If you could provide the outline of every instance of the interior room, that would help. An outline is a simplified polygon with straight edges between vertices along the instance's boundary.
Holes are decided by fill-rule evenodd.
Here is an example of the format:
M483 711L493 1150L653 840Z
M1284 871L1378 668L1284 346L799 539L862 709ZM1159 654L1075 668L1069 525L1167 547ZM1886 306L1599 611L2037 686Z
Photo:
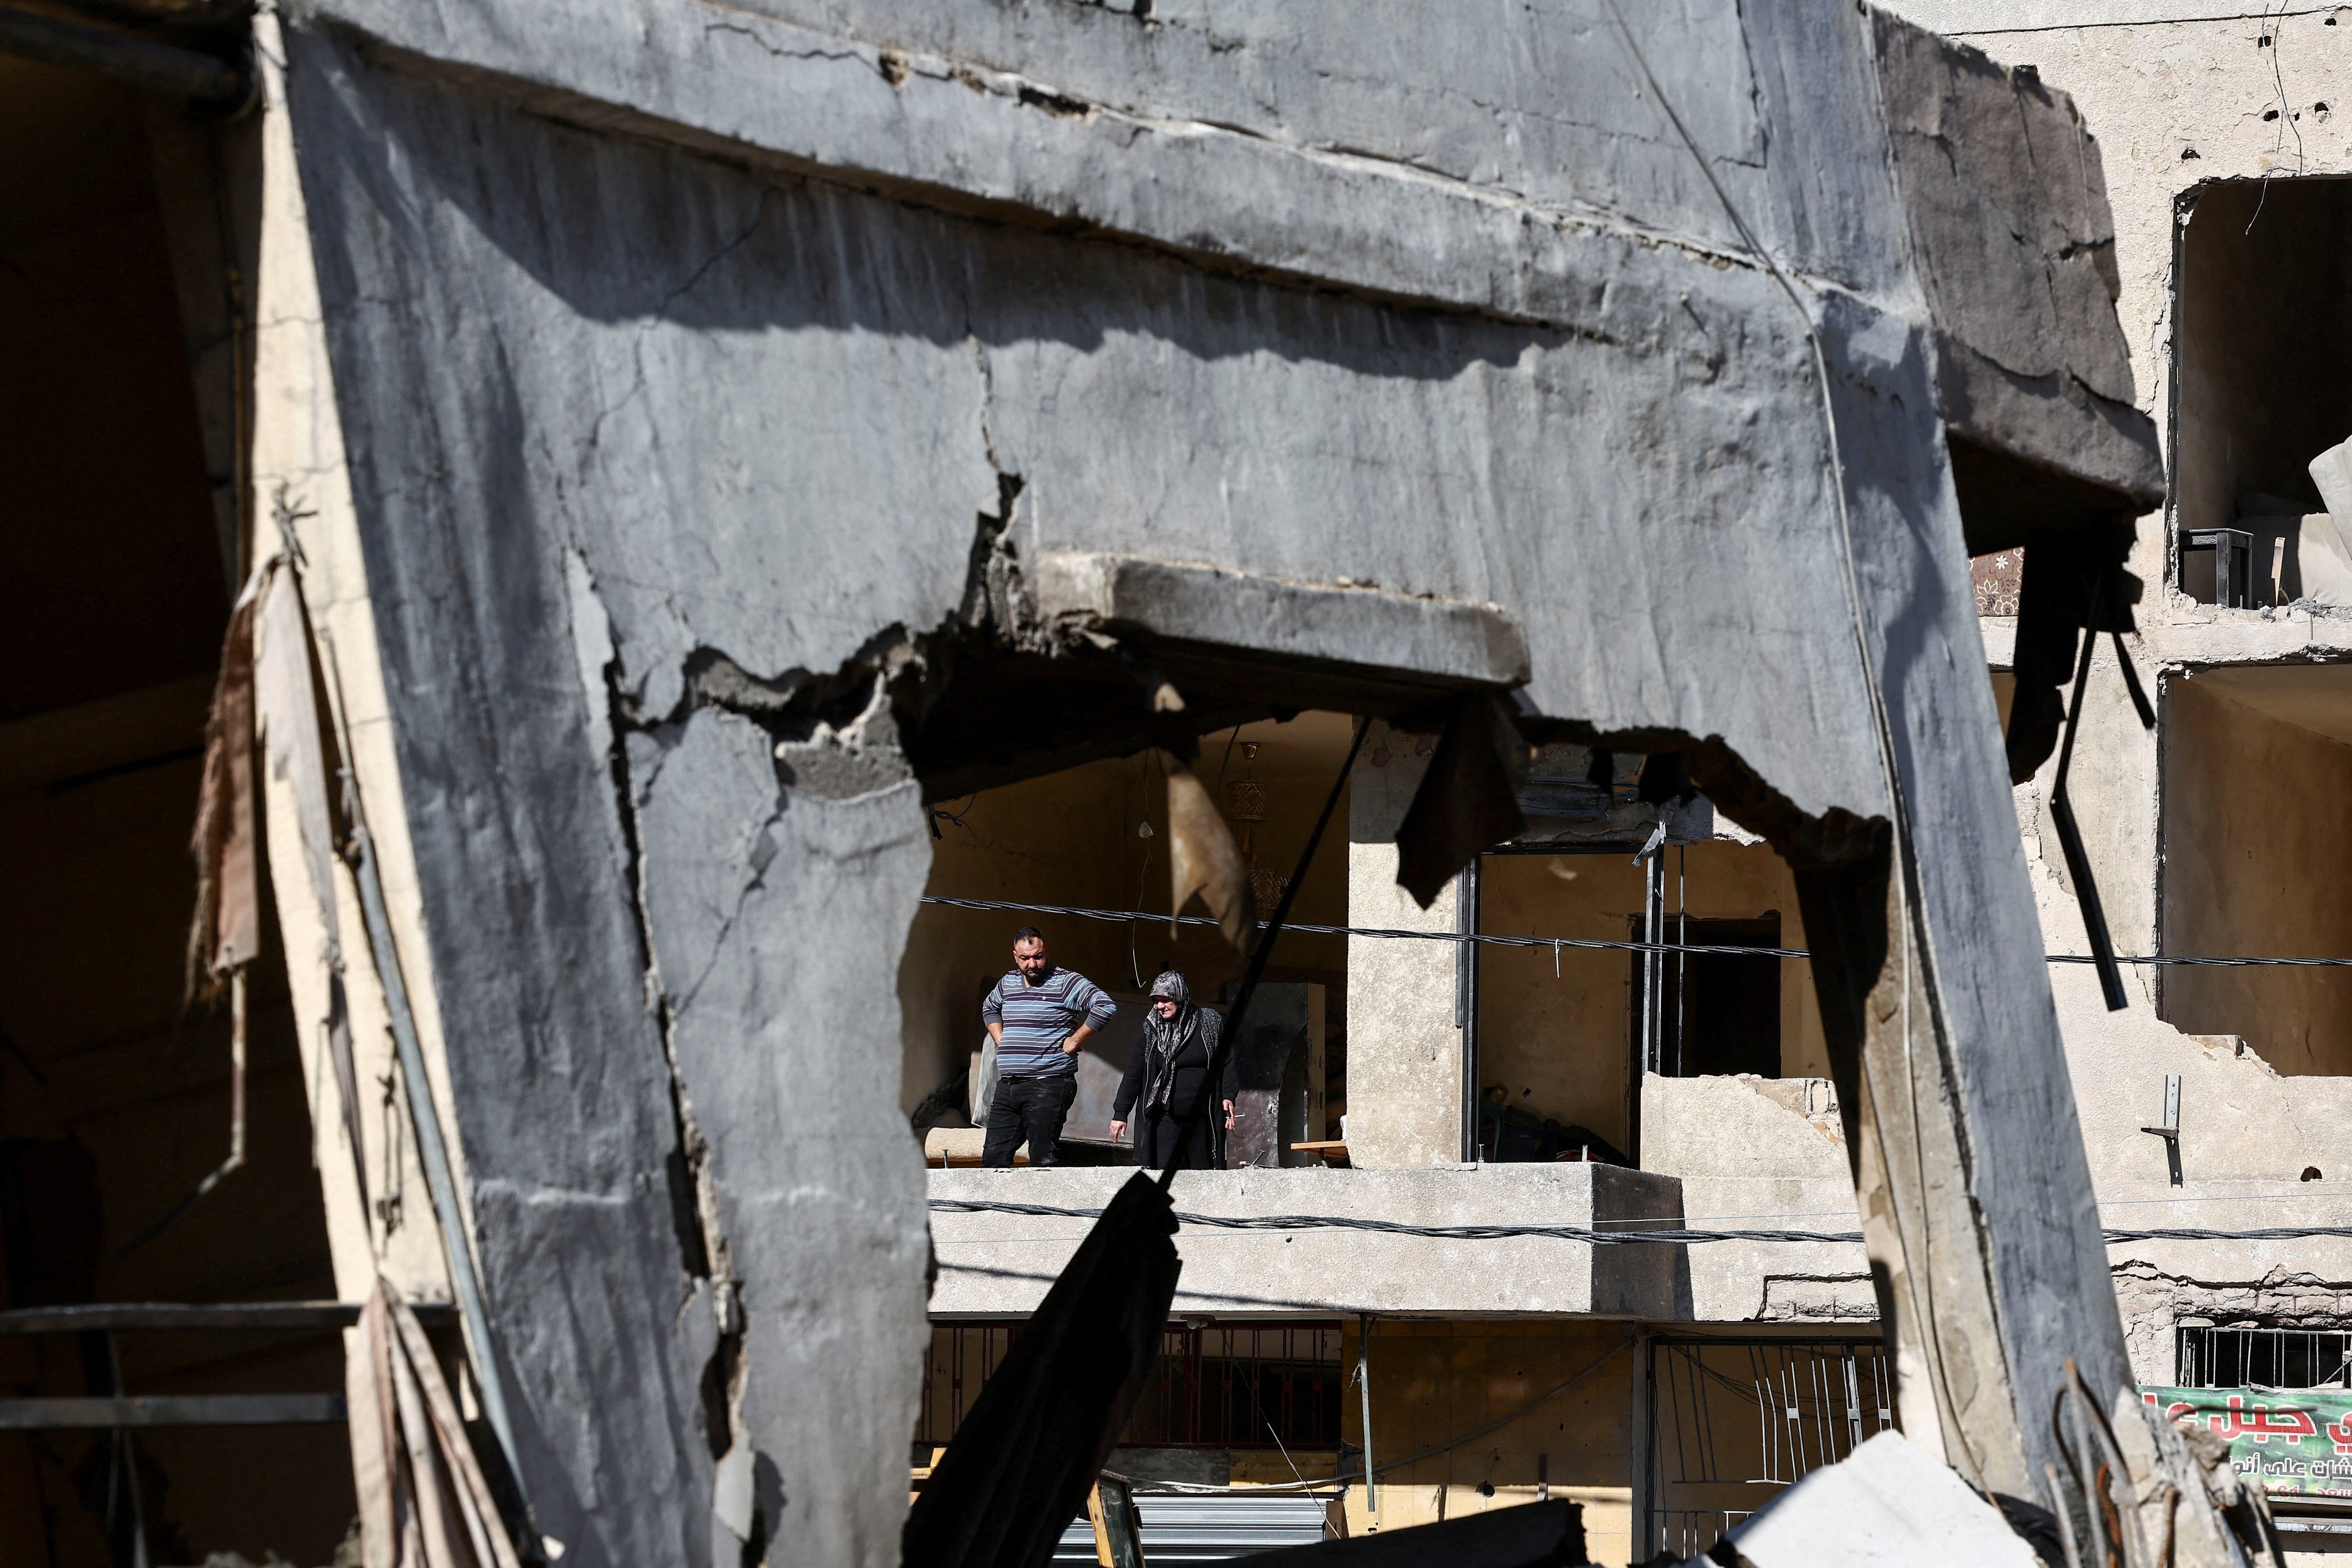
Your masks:
M984 1037L979 1010L985 991L1010 969L1013 932L1032 924L1045 931L1054 958L1110 993L1121 1012L1082 1062L1081 1098L1066 1128L1066 1158L1128 1158L1108 1145L1107 1073L1114 1089L1152 981L1165 966L1182 971L1196 999L1215 1005L1240 981L1244 964L1213 925L1130 921L926 904L916 918L899 972L905 1046L902 1101L919 1128L970 1126L970 1079ZM933 859L927 897L1166 915L1170 898L1165 773L1150 750L932 804ZM1289 720L1251 723L1203 736L1196 770L1221 806L1248 861L1262 917L1270 916L1349 752L1351 719L1312 710ZM1308 1035L1320 1034L1320 1071L1300 1088L1320 1109L1293 1128L1301 1142L1331 1137L1345 1109L1346 938L1293 930L1281 936L1263 984L1300 991L1265 1002L1297 1007L1319 994ZM1341 926L1347 921L1347 856L1341 830L1328 831L1290 913L1299 924ZM1344 788L1334 822L1345 825Z
M2316 456L2352 435L2352 386L2341 374L2352 336L2342 312L2314 309L2314 302L2342 298L2352 228L2352 180L2312 177L2211 182L2192 191L2178 234L2177 308L2172 337L2176 391L2171 421L2177 584L2195 600L2218 603L2229 575L2227 602L2243 608L2284 604L2326 585L2325 563L2302 558L2325 540L2305 541L2299 519L2325 509L2306 468ZM2215 547L2211 530L2243 535ZM2225 552L2233 544L2243 552L2234 563Z
M1501 1160L1572 1156L1597 1137L1596 1158L1635 1152L1628 1103L1645 1014L1643 954L1623 951L1486 945L1479 955L1476 1052L1482 1097L1482 1153ZM1670 1078L1744 1073L1768 1078L1829 1077L1828 1059L1808 959L1696 952L1658 961L1658 1067ZM1500 935L1626 942L1642 940L1650 879L1637 840L1602 845L1526 845L1480 859L1478 930ZM1713 837L1662 846L1663 937L1669 943L1802 950L1806 943L1790 873L1769 845Z
M986 909L929 903L918 914L899 971L905 1051L901 1101L919 1130L968 1128L982 1040L979 1002L1009 966L1012 934L1025 924L1045 930L1055 959L1111 992L1122 1013L1082 1058L1080 1098L1066 1126L1066 1160L1129 1159L1108 1141L1108 1107L1153 977L1173 965L1203 1000L1225 1000L1244 966L1212 927ZM1639 952L1484 944L1472 973L1482 1159L1629 1158L1649 962ZM928 896L990 903L1165 914L1169 896L1164 774L1149 751L932 804L934 858ZM1521 793L1531 824L1523 842L1478 861L1476 929L1484 935L1626 942L1643 939L1652 871L1635 858L1659 817L1634 799L1640 756L1617 759L1622 783L1586 802L1583 750L1570 747L1578 780L1564 785L1541 761ZM1656 1065L1667 1076L1828 1077L1828 1060L1807 960L1743 953L1659 958ZM1349 719L1313 710L1206 735L1198 768L1255 868L1261 914L1269 913L1348 752ZM1657 911L1662 939L1703 947L1803 949L1793 879L1771 847L1717 821L1704 801L1668 810L1676 837L1660 850ZM1285 932L1265 974L1274 987L1307 987L1319 1033L1279 1153L1286 1163L1307 1160L1290 1142L1343 1141L1347 1104L1347 939L1302 930ZM1302 926L1348 923L1348 857L1329 835L1291 912ZM1295 1005L1271 993L1253 1011Z
M257 1302L335 1296L297 1041L273 930L249 978L247 1162L195 1197L231 1148L231 1075L226 1007L186 1003L184 963L195 886L190 852L206 717L236 571L233 468L210 464L190 362L210 349L184 331L183 300L223 282L188 267L190 234L171 229L159 168L187 151L185 110L88 76L0 58L0 332L10 371L0 382L0 512L8 528L9 611L0 627L0 1306L16 1311L89 1303ZM215 1551L323 1564L352 1525L356 1505L341 1425L18 1429L0 1433L0 1562L65 1568L200 1563ZM0 1313L0 1398L341 1393L343 1352L334 1331L14 1332L25 1320ZM216 230L197 249L218 262Z
M2352 953L2352 910L2342 896L2344 857L2352 843L2352 664L2206 668L2176 674L2163 683L2160 952L2187 956L2342 956ZM2240 1035L2282 1075L2337 1075L2352 1072L2352 972L2329 968L2170 966L2158 971L2161 1016L2189 1034Z

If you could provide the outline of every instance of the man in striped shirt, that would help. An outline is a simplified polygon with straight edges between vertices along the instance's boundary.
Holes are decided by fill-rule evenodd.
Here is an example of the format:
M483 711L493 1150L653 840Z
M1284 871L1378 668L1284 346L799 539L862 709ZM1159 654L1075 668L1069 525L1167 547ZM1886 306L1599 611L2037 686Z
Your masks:
M1104 992L1079 974L1053 964L1043 932L1025 926L1014 934L1013 968L1000 980L982 1005L983 1023L996 1045L997 1083L987 1118L982 1165L1009 1168L1016 1147L1026 1138L1032 1165L1057 1164L1057 1141L1076 1091L1076 1057L1085 1041L1114 1016L1117 1006Z

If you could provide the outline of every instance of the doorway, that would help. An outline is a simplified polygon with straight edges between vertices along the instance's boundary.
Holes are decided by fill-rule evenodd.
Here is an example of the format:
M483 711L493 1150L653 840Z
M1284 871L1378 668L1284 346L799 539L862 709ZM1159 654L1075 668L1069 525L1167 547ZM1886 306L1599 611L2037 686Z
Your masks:
M1776 910L1750 919L1687 919L1669 924L1669 935L1687 947L1732 949L1728 952L1669 953L1661 963L1661 1060L1664 1076L1683 1078L1747 1074L1762 1078L1781 1077L1780 1004L1781 958L1752 949L1780 949L1781 919ZM1632 955L1633 1016L1637 1029L1643 1014L1645 966L1637 953ZM1637 918L1632 939L1640 939Z

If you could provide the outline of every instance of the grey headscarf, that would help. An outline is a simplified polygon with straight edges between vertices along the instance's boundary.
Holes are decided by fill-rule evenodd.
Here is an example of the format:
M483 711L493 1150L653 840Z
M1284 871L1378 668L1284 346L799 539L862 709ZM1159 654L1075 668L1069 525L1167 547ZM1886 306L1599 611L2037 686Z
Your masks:
M1147 1008L1143 1026L1149 1068L1146 1106L1153 1110L1164 1105L1172 1088L1173 1074L1170 1068L1174 1058L1202 1028L1202 1011L1192 1000L1188 983L1181 973L1171 969L1160 973L1150 987L1152 999L1171 998L1177 1003L1175 1017L1163 1019L1155 1006ZM1215 1037L1213 1031L1203 1043L1213 1053Z

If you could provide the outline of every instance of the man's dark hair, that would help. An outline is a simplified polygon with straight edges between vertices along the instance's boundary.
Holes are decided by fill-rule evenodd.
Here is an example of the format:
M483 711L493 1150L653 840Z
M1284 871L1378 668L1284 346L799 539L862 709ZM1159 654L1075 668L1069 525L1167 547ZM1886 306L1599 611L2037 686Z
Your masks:
M1025 941L1034 940L1042 944L1045 942L1045 932L1034 926L1024 926L1016 931L1013 936L1013 944L1017 945Z

